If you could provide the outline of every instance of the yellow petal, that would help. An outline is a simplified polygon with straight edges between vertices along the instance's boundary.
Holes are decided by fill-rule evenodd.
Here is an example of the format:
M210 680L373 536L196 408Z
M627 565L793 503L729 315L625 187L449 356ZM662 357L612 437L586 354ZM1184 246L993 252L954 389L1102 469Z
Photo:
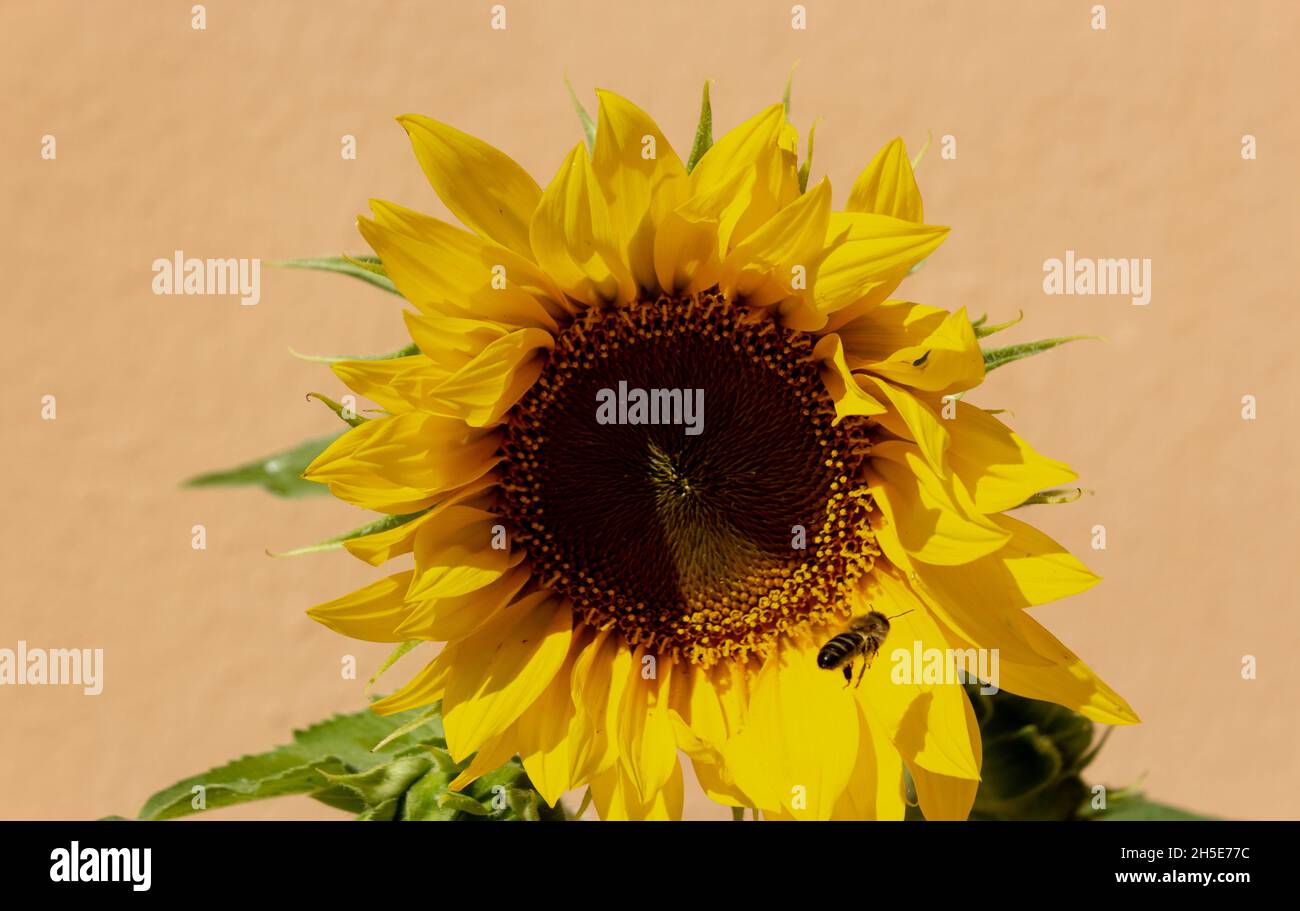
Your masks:
M926 462L915 445L899 441L887 441L872 448L871 469L878 479L877 487L883 488L882 512L892 525L899 541L909 556L922 562L948 565L968 563L1001 548L1010 538L1010 534L978 511L966 490L958 480L941 478Z
M544 367L545 359L540 352L553 347L552 335L541 329L520 329L492 342L462 368L429 391L424 403L432 413L459 418L472 427L484 427L499 423L504 415L534 383Z
M826 238L843 238L826 258L818 272L815 296L817 309L826 315L847 307L870 295L882 300L897 287L915 265L933 253L943 241L949 231L948 227L920 225L883 215L837 212L830 216Z
M710 800L723 805L738 807L750 806L752 802L737 786L727 767L722 750L711 743L700 738L687 724L680 714L671 709L670 714L673 724L678 748L690 757L698 783Z
M621 760L643 800L648 800L665 787L677 764L675 733L670 715L669 696L674 662L667 658L663 660L639 647L634 654L619 713L617 732L617 746ZM654 663L646 663L648 657Z
M849 363L856 368L888 360L901 349L918 345L941 326L950 313L940 308L899 300L885 300L874 306L865 308L848 308L835 314L831 320L835 332L841 336Z
M398 119L408 133L420 164L434 190L450 211L470 229L524 256L530 256L529 223L542 195L537 183L510 157L481 140L427 117L416 115L404 115Z
M479 494L496 485L500 478L493 471L448 493L427 511L413 519L395 527L344 541L343 546L352 555L376 567L396 556L412 552L416 536L423 525L437 517L441 510L461 502L472 501Z
M724 256L731 248L732 243L744 240L747 235L793 201L799 194L799 179L791 155L779 145L786 114L781 105L775 103L729 131L715 142L696 164L690 178L690 196L705 196L716 190L734 186L738 176L744 176L749 182L749 192L745 198L745 207L720 234L719 248Z
M913 566L913 580L919 594L962 640L984 648L998 647L1001 659L1039 667L1052 661L1040 654L1023 632L1018 616L1024 608L1076 594L1093 586L1099 579L1056 542L1033 527L1005 516L992 516L993 521L1012 535L1007 544L996 552L961 566L940 566L918 563Z
M531 296L552 316L573 312L556 283L531 258L426 214L389 202L371 199L370 204L377 223L408 237L445 248L460 256L479 263L480 270L487 269L493 273L492 289L498 292L510 289L518 289ZM470 312L480 317L493 311L490 307L481 312L470 307Z
M1050 664L1030 666L1005 658L1001 659L999 685L1003 689L1025 697L1052 702L1074 710L1097 722L1116 725L1140 723L1137 714L1119 694L1102 680L1081 660L1028 614L1021 612L1013 620L1019 628L1020 635L1032 643L1039 653L1050 660ZM949 639L959 639L954 632L948 630Z
M614 763L609 769L591 780L591 790L593 804L602 820L649 820L664 821L681 819L684 793L682 774L680 764L675 765L666 787L658 792L649 800L642 799L635 784L621 763Z
M428 706L442 697L453 670L452 663L455 653L455 644L446 647L413 678L396 692L371 704L371 710L381 715L391 715L414 708Z
M410 604L407 615L395 631L402 639L425 639L437 641L447 641L463 638L476 630L502 610L513 600L531 575L531 568L525 564L516 567L482 588L457 596L438 598L423 602Z
M938 474L945 477L949 471L946 459L950 444L950 435L946 423L930 404L902 388L868 374L863 374L859 381L869 389L874 387L890 405L890 410L875 417L879 423L896 436L914 441L929 465Z
M724 261L720 285L722 291L730 297L742 297L748 305L760 307L772 305L792 298L804 302L809 317L791 326L800 330L820 328L825 320L817 315L812 305L812 292L821 263L830 211L831 193L829 180L823 179L817 186L785 207L733 248Z
M971 748L967 698L960 682L926 682L923 673L918 681L913 659L918 647L923 657L929 649L945 650L949 644L921 601L903 581L884 571L875 571L863 595L871 608L891 617L891 631L876 660L863 676L861 685L848 690L856 696L870 724L879 724L905 760L940 774L973 779L979 778L979 759Z
M857 759L859 716L849 691L844 689L839 674L830 674L816 666L816 647L785 644L765 662L751 689L748 723L722 750L737 785L762 808L782 811L800 819L829 819L849 780Z
M1021 504L1034 493L1074 481L1078 477L1067 465L1041 455L994 416L963 401L956 401L956 420L948 422L953 442L949 455L952 469L971 493L978 509L986 513L1000 512Z
M839 336L834 334L821 337L814 349L814 358L821 362L820 371L822 381L835 404L837 416L836 421L852 415L879 415L886 412L886 406L864 390L860 381L852 372L847 364Z
M561 668L568 653L572 630L572 615L568 603L544 590L515 602L469 637L455 643L454 670L446 684L443 700L443 721L449 751L457 763L479 748L487 739L508 727L541 695Z
M927 821L963 821L968 818L979 787L979 781L967 778L939 774L915 763L909 763L908 768L914 782L921 811ZM968 697L963 694L967 719L966 728L970 736L972 754L982 763L982 746L980 730Z
M415 575L407 596L409 600L426 600L458 597L483 588L501 578L519 559L507 545L501 548L492 545L504 540L500 518L489 512L471 507L456 505L448 508L434 521L421 528L414 543Z
M923 209L921 197L902 138L896 138L883 147L857 178L851 190L846 206L846 211L875 213L916 223L923 222Z
M366 641L383 642L400 642L407 638L395 632L406 613L405 592L413 572L405 571L379 580L356 591L309 609L307 613L312 619L345 636Z
M956 650L968 642L978 647L998 656L999 665L987 665L988 676L996 676L1002 660L1012 660L1029 665L1045 665L1049 663L1020 632L1015 619L1023 603L1008 578L998 553L958 566L939 566L915 562L908 577L912 587L930 609L943 628L955 631L961 639L949 643ZM975 668L980 657L978 653L971 653L967 667Z
M1012 603L1034 606L1067 597L1085 591L1101 580L1061 545L1034 527L1009 516L994 516L993 520L1012 534L1011 541L995 555L1001 560L1019 596Z
M448 316L443 314L426 314L403 310L403 317L409 334L421 351L441 373L440 379L444 379L463 367L490 344L506 335L509 330L501 324L473 318Z
M747 689L750 671L749 666L730 661L720 663L709 669L693 664L683 664L677 668L672 693L672 706L695 735L710 744L719 745L738 733L746 717L748 702Z
M779 135L784 123L784 111L781 104L773 104L732 129L716 140L697 163L690 176L692 194L728 183L736 173L756 169L778 144Z
M625 99L609 91L599 90L598 126L591 167L607 199L611 226L638 285L643 289L654 290L659 288L654 266L655 235L657 227L677 205L684 201L688 188L685 168L662 131L644 111Z
M628 303L636 297L636 287L629 268L622 258L604 198L596 182L584 145L579 143L570 153L543 194L530 226L531 241L538 262L567 294L589 306L598 306L610 302Z
M375 219L358 218L358 229L382 261L386 272L402 295L423 313L484 320L511 327L556 328L555 315L569 312L561 292L531 261L489 241L434 218L383 201L370 200Z
M474 755L469 765L454 779L448 785L448 789L455 791L462 790L477 779L509 762L517 754L515 726L511 726L499 734L488 739Z
M698 293L715 285L720 277L724 239L730 237L736 225L749 206L755 179L754 171L735 171L727 182L698 193L667 214L656 232L654 244L654 265L659 286L667 293L684 294Z
M830 818L838 820L881 820L898 821L903 819L906 811L906 798L903 774L903 762L898 752L883 731L881 725L871 725L859 708L859 743L856 763L848 784Z
M935 330L913 345L897 349L886 358L876 361L858 360L846 340L846 355L853 369L864 369L888 379L894 383L941 395L945 395L972 388L982 382L984 377L983 357L965 309L961 308L954 313L948 314Z
M626 688L631 678L632 652L612 630L601 630L583 645L575 659L570 682L572 699L579 719L573 757L576 781L589 779L611 767L617 759L617 733L619 726L619 714Z
M562 666L544 692L515 722L519 755L533 786L549 806L554 807L563 793L583 783L574 777L573 748L575 744L574 726L580 723L570 689L571 672L574 657L571 648Z
M429 359L420 353L413 356L375 360L343 360L332 363L330 367L337 377L352 391L374 402L390 413L401 413L420 407L420 388L434 386L443 378ZM360 407L355 407L353 411L361 411Z
M419 412L410 412L370 420L348 431L328 446L305 470L302 477L327 484L336 497L359 506L393 514L411 513L432 504L438 495L464 485L486 474L497 463L498 434L467 428L463 422Z

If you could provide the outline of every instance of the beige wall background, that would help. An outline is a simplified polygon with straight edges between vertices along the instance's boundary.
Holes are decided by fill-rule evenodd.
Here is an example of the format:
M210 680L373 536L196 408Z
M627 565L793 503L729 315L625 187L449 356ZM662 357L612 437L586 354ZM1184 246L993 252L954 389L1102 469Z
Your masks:
M545 183L580 134L561 81L566 71L586 99L597 85L625 93L657 117L685 155L704 78L714 79L715 124L729 126L776 99L795 61L794 119L802 131L820 116L814 174L830 174L838 203L875 149L898 134L916 151L929 133L957 137L956 160L930 152L919 170L929 220L955 226L949 241L907 287L911 298L1002 320L1026 313L1007 341L1076 333L1105 336L997 371L974 401L1011 410L1010 421L1043 451L1072 463L1095 495L1073 505L1035 508L1033 518L1106 578L1091 592L1035 613L1134 704L1146 723L1115 732L1093 777L1119 787L1140 778L1157 799L1232 817L1300 818L1295 548L1300 530L1295 292L1300 126L1294 108L1300 7L1291 2L1106 2L1107 30L1091 29L1091 2L807 2L807 31L790 29L790 2L506 0L508 29L490 30L490 2L207 2L207 30L193 31L189 2L5 2L0 76L5 99L0 156L4 317L0 646L104 648L105 690L96 698L67 687L0 688L0 818L62 818L134 813L152 791L238 755L284 741L293 727L361 706L363 679L387 651L338 638L303 615L304 609L374 578L370 568L339 553L276 561L264 555L354 527L362 515L328 498L282 501L256 490L181 490L179 481L333 429L335 419L303 394L340 389L326 369L292 359L286 348L325 353L386 351L404 341L396 300L343 277L265 269L259 306L224 297L155 297L150 262L173 254L274 259L365 249L352 223L372 195L444 215L392 117L425 112L498 144ZM1147 308L1117 297L1046 297L1041 288L1043 261L1073 248L1080 256L1151 258L1153 295ZM335 817L303 797L226 811L224 817ZM344 654L358 656L362 682L339 677ZM192 551L190 527L207 525L208 550ZM41 396L57 396L57 421L40 420ZM356 136L358 160L340 159L341 135ZM1090 529L1105 524L1109 548L1091 551ZM1258 420L1241 419L1244 394L1258 396ZM1245 133L1258 137L1258 160L1241 159ZM1243 655L1257 657L1258 680L1241 679ZM56 136L57 160L40 158L44 134ZM695 797L691 816L724 815Z

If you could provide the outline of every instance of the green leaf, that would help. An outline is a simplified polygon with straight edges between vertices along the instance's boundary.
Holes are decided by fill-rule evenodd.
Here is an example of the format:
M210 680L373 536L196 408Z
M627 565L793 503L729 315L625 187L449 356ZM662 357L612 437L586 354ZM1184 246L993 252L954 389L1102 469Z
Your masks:
M330 806L351 812L361 821L415 820L567 820L563 806L549 807L543 803L517 758L475 780L462 792L448 792L448 786L473 760L454 763L446 748L438 705L385 717L368 710L335 717L294 734L292 742L264 753L248 756L180 782L150 797L137 818L148 820L170 819L209 809L290 794L304 794ZM196 788L201 786L205 806L193 806Z
M1206 821L1219 819L1216 817L1198 814L1146 799L1141 793L1124 798L1110 801L1106 810L1096 812L1088 818L1105 821L1162 821L1166 820L1187 821Z
M335 272L354 277L394 294L399 293L391 280L387 276L378 258L367 256L355 257L345 256L304 258L271 262L267 265L279 267Z
M594 151L594 146L596 135L596 124L579 99L566 73L564 80L570 99L578 116L586 142L589 153Z
M1095 336L1079 336L1061 337L984 350L983 354L986 373L1011 362L1049 350L1071 341L1087 339L1100 340Z
M292 742L261 754L249 755L199 775L185 779L153 795L145 803L137 818L150 820L171 819L200 811L289 794L310 794L327 803L360 812L359 792L347 778L382 766L424 741L444 746L440 718L429 719L424 726L390 742L382 751L372 752L373 745L420 713L418 709L383 718L368 709L348 715L339 715L294 734ZM193 807L196 786L202 786L206 807ZM347 783L335 785L340 778Z
M689 174L713 144L711 108L709 94L709 84L706 79L703 89L700 115L695 134L694 142L686 164L686 169Z
M184 481L184 486L191 487L257 485L278 496L289 497L327 493L328 489L326 485L301 479L301 474L312 461L341 434L335 434L306 441L294 447L231 469L207 473Z
M386 515L342 534L324 540L315 544L303 546L292 550L269 554L275 557L283 557L296 556L310 553L341 549L345 541L385 531L407 523L424 514L429 510L425 509L412 514L396 515Z

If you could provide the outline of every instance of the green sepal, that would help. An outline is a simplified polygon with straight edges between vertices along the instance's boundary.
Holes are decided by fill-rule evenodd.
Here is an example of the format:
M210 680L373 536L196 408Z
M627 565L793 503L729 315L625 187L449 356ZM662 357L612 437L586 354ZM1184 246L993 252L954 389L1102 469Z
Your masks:
M784 116L786 121L790 123L790 118L792 107L792 96L793 80L797 64L797 62L792 65L783 91L782 102Z
M972 324L976 337L981 339L1014 326L1021 322L1025 316L1022 309L1018 314L1017 318L1006 322L989 326L983 325L987 320L987 315L983 316L977 321Z
M568 94L576 112L581 125L589 153L593 153L596 136L596 123L580 101L566 73L564 80Z
M451 810L453 812L464 812L475 816L484 817L492 815L492 810L470 797L461 792L451 791L446 791L437 798L438 808Z
M506 792L506 797L509 805L514 813L519 819L527 821L537 821L541 819L539 806L540 798L536 791L529 789L510 788Z
M986 374L999 367L1020 359L1041 353L1072 341L1085 339L1100 340L1097 336L1080 335L1054 338L1003 347L983 350L984 365Z
M347 413L351 409L347 409L342 404L318 392L311 392L305 397L309 400L314 399L323 403L343 421L352 427L356 427L367 422L369 418L362 417L353 411L350 418Z
M1049 820L1207 818L1148 801L1134 788L1109 792L1107 810L1092 810L1093 790L1082 776L1109 736L1110 728L1101 738L1095 738L1096 726L1090 719L1054 703L1021 697L1004 691L986 695L973 683L965 688L979 727L983 749L981 780L970 816L971 820ZM912 821L923 818L918 809L909 808L905 816Z
M296 446L233 468L203 474L184 481L183 486L194 487L258 485L275 495L286 497L328 493L327 485L302 479L301 475L308 465L341 434L336 434L306 441Z
M377 258L369 256L352 257L345 255L331 257L315 257L276 261L267 264L275 267L303 269L341 273L356 278L394 294L399 293Z
M401 658L424 640L412 639L403 642L396 646L380 666L368 680L365 689L367 695L377 681L379 677ZM438 714L440 710L440 703L430 710L431 714Z
M357 821L366 822L387 822L395 819L401 799L399 796L387 800L378 806L368 807L361 811L357 817Z
M1081 488L1058 488L1039 492L1032 495L1013 509L1031 505L1060 504L1076 502L1086 493L1092 493Z
M928 131L926 140L922 147L913 158L910 163L913 170L917 168L926 154L932 143L933 136L932 132Z
M713 144L711 108L709 94L709 83L706 79L703 89L700 114L695 133L694 142L686 163L686 172L690 173Z
M454 807L444 807L440 801L447 793L448 778L438 770L432 768L426 775L414 784L406 793L402 806L401 817L402 821L451 821L457 818L458 809Z
M357 795L367 807L378 808L404 794L412 784L424 775L433 764L433 760L426 754L411 753L370 769L350 774L338 774L322 771L322 775L333 785L351 791Z
M982 797L989 801L1004 801L1023 797L1032 794L1051 783L1063 771L1063 761L1060 753L1050 739L1030 724L1017 731L985 742L985 749L997 754L999 762L982 770L981 785Z
M814 151L815 128L818 120L814 120L808 131L806 157L799 169L798 174L800 193L806 192Z
M414 342L395 350L373 355L313 355L300 353L292 348L289 349L290 354L300 360L313 363L331 364L346 361L378 361L395 359L419 354L420 350Z
M329 538L315 544L303 546L288 551L269 553L272 557L283 557L296 556L310 553L341 549L348 540L386 531L407 523L425 514L428 510L424 509L414 513L401 515L385 515L380 518L337 536Z

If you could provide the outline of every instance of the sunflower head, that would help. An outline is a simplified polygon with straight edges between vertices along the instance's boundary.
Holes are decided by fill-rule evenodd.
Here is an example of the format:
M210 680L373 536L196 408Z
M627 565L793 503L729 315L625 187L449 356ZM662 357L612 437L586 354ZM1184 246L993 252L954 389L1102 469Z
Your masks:
M305 474L348 502L392 516L380 531L346 541L349 552L375 565L409 554L412 566L310 611L342 634L375 641L447 643L412 681L374 706L386 714L440 701L452 760L472 759L459 787L517 755L546 801L587 785L602 817L679 817L683 752L710 798L778 818L903 818L907 769L927 817L965 817L980 775L980 733L960 679L907 673L907 654L995 651L1003 686L1116 724L1136 720L1126 704L1022 609L1090 587L1097 579L1052 540L1003 512L1075 476L962 396L983 381L984 359L964 308L951 312L893 297L908 273L937 249L949 229L928 224L903 142L890 141L855 180L842 210L834 210L829 179L810 186L782 105L770 106L725 134L688 168L646 112L611 92L601 92L593 146L575 145L545 190L497 148L424 116L400 117L432 186L463 228L378 200L359 228L410 308L403 315L417 354L332 365L340 380L379 407L314 460ZM853 621L875 611L893 618L881 630ZM819 667L818 653L833 640L844 655ZM856 686L830 668L857 666Z

